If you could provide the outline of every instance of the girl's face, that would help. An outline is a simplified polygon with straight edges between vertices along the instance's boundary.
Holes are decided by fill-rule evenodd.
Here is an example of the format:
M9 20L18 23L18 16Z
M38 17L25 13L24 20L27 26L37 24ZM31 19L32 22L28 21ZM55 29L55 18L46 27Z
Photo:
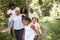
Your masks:
M32 22L35 23L38 21L36 19L32 19Z
M30 22L26 20L22 20L22 21L24 25L28 25L29 23Z

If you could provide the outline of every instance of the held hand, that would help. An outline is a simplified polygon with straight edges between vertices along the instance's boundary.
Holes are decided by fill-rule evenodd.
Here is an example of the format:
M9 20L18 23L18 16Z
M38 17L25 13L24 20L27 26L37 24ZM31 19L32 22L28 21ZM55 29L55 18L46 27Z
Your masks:
M31 26L34 30L35 28L35 26L31 24Z
M8 14L11 15L12 15L12 13Z

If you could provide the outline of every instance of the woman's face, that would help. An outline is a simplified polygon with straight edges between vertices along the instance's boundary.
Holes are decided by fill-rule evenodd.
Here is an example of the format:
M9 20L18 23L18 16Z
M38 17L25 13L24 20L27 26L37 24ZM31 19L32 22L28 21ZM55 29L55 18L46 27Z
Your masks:
M29 23L30 22L26 20L22 20L22 21L24 25L28 25Z
M24 11L26 10L22 9L22 13L24 13Z
M30 9L30 12L33 13L33 9Z
M15 14L18 15L20 14L20 11L16 10L15 9Z

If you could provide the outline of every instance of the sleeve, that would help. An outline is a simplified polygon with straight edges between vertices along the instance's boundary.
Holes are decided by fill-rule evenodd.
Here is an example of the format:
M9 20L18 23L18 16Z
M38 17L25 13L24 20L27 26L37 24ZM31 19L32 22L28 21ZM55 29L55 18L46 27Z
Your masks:
M11 20L14 20L14 17L12 15Z
M42 34L41 29L39 24L38 23L38 27L40 34Z
M8 9L7 14L10 14L10 11Z
M40 25L38 24L37 23L38 29L40 29Z

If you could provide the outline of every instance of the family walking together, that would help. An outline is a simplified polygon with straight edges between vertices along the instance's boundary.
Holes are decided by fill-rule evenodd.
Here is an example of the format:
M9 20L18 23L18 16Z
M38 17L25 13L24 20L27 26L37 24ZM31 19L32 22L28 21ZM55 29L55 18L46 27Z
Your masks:
M11 32L12 32L12 28L13 28L15 36L16 36L16 40L36 40L36 38L40 35L41 37L41 33L39 32L40 26L38 22L38 18L39 18L37 14L37 12L36 14L32 8L30 8L30 12L27 11L29 10L25 8L21 8L21 10L19 7L15 7L15 4L11 3L9 5L9 10L7 12L8 24L8 31Z

